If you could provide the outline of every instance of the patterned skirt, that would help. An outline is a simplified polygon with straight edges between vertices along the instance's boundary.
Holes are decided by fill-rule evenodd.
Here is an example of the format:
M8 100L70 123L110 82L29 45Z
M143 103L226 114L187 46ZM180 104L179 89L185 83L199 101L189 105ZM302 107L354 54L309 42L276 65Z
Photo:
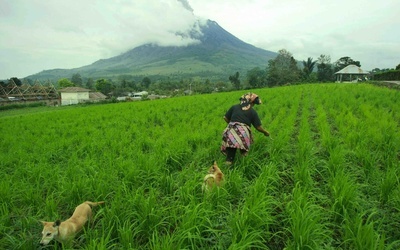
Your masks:
M235 148L240 149L241 153L245 156L249 150L250 146L253 142L253 139L250 127L247 125L242 123L236 122L230 122L226 128L223 132L222 139L221 152L226 155L226 148Z

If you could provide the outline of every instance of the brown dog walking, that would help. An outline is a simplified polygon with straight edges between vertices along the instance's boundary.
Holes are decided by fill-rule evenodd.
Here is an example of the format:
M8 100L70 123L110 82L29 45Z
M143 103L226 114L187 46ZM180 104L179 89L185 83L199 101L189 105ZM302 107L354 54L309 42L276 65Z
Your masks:
M54 239L61 243L71 243L75 236L83 227L89 218L90 219L92 216L92 211L91 207L93 207L104 203L104 201L94 202L87 201L77 206L72 216L68 219L62 222L58 220L54 222L49 222L41 221L44 227L42 233L42 238L39 244L47 245L50 241Z

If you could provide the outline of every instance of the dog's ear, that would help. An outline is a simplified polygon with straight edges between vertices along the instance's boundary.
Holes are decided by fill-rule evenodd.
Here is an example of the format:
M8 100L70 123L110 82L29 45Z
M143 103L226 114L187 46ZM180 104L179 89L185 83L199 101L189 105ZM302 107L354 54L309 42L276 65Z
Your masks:
M44 221L38 221L42 224L45 225L49 222Z
M61 220L56 220L53 225L53 227L57 227L60 226L61 222Z

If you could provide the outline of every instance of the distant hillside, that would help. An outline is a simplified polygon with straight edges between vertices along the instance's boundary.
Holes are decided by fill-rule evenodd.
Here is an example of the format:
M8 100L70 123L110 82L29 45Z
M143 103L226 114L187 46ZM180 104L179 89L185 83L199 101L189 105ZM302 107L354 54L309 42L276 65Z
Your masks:
M120 55L107 59L102 59L97 61L90 65L72 69L60 69L46 70L36 74L26 77L36 80L57 80L60 78L70 78L73 74L78 73L85 78L91 77L95 79L104 77L111 78L115 78L121 75L128 75L134 77L140 77L149 76L154 80L167 77L174 79L197 76L210 79L222 79L226 80L229 75L238 71L243 75L250 69L257 67L263 68L267 66L268 60L275 58L277 53L261 49L240 40L219 26L216 22L208 20L207 24L201 28L204 35L200 36L193 34L201 43L193 45L179 47L173 46L165 47L149 44L140 46Z

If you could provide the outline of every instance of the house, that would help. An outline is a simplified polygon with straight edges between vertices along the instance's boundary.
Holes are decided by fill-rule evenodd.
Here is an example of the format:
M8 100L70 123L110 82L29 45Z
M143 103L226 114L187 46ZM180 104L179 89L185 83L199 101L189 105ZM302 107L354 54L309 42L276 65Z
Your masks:
M89 94L90 90L88 89L83 88L79 87L67 87L60 90L59 91L61 94L61 105L70 105L74 104L83 103L89 101Z
M148 92L146 91L143 91L139 92L133 93L132 97L137 97L142 98L143 96L147 96L148 94Z
M99 92L91 92L91 90L79 87L67 87L60 90L59 91L61 94L61 105L70 105L88 102L96 102L107 99L105 95Z
M365 71L364 71L359 67L355 65L348 65L346 67L335 73L334 73L336 76L336 81L339 82L345 81L356 82L360 80L361 79L367 79L366 77L369 73Z
M140 91L142 92L138 92L131 94L131 100L140 100L144 98L148 97L148 92L146 91Z

